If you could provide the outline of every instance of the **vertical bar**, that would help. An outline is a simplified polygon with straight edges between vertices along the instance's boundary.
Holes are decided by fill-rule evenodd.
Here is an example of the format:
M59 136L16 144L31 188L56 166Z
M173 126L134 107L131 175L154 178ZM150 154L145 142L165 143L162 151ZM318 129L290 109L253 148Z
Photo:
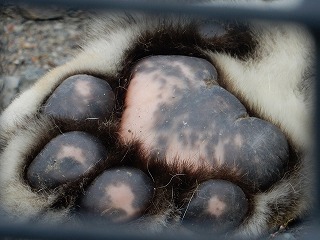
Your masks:
M315 167L314 169L315 171L315 179L314 183L315 193L315 204L313 212L315 223L318 227L320 224L320 160L319 162L320 156L320 125L319 127L320 119L320 30L320 26L316 26L318 27L313 31L315 40L316 42L316 81L315 85L316 89L315 93L315 109L314 130L315 136L314 140L313 159Z

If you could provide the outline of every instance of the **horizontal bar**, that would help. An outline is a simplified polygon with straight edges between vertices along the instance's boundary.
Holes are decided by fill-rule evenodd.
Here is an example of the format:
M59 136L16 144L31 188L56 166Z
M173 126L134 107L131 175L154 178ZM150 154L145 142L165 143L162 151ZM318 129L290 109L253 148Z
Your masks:
M0 238L28 239L37 240L35 239L56 240L71 240L69 239L86 240L90 239L99 240L133 240L137 239L142 240L175 240L179 239L188 240L194 240L195 236L184 234L182 232L160 233L149 233L147 228L143 234L141 228L139 233L125 230L124 227L113 228L109 226L100 227L91 225L87 225L84 227L78 227L66 225L32 224L10 224L0 223ZM212 235L205 235L196 234L196 240L212 240ZM214 238L215 240L224 239L215 234Z
M48 6L52 5L68 7L87 10L92 9L106 10L110 9L115 10L139 10L156 13L180 13L212 17L223 19L257 19L289 21L299 22L313 28L320 28L320 16L319 12L320 8L320 1L306 0L296 8L292 9L287 9L283 7L278 9L264 9L256 7L248 7L240 6L236 8L228 6L215 4L210 5L190 4L182 4L176 1L169 2L138 0L26 0L13 0L9 2L15 4L27 3L40 6Z

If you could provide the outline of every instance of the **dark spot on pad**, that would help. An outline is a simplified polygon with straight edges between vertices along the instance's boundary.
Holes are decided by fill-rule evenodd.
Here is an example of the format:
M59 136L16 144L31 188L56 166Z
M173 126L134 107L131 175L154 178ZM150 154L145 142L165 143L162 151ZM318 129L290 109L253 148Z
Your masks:
M195 191L191 199L187 204L185 212L182 220L184 225L193 230L202 233L206 232L211 233L223 233L231 230L240 225L246 214L248 209L248 201L242 189L230 182L223 180L209 180L199 185Z
M97 138L83 132L69 132L62 135L60 135L50 141L31 163L27 171L27 180L32 187L36 189L57 187L65 183L75 181L85 176L85 174L90 172L99 162L107 158L107 151Z
M75 75L68 78L61 83L45 103L43 112L54 117L77 120L92 119L102 119L109 118L114 107L115 101L115 96L109 84L104 80L88 75Z
M90 214L101 216L108 221L115 223L121 223L126 222L141 216L149 205L152 199L154 189L152 181L146 174L139 170L134 168L117 168L115 169L107 170L95 180L86 193L81 205L82 209Z

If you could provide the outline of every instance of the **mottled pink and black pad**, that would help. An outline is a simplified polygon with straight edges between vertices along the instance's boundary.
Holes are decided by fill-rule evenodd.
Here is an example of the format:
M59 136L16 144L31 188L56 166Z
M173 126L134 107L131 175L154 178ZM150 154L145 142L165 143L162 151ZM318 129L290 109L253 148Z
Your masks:
M99 119L103 120L111 116L115 101L115 96L109 84L104 80L88 75L76 75L68 78L54 91L45 104L43 112L54 117L78 120L91 119Z
M46 188L53 188L69 182L75 181L83 177L91 171L100 161L104 161L107 157L107 151L100 141L100 140L84 132L69 132L58 136L50 141L36 157L31 163L27 171L27 178L31 186L37 189Z
M250 184L252 188L265 189L281 178L289 158L289 149L287 141L283 133L274 125L266 121L249 116L245 108L235 96L217 84L217 72L213 65L203 59L180 56L155 56L144 59L136 66L126 100L126 108L123 115L121 136L127 141L137 138L143 143L145 149L155 154L160 159L165 159L169 163L176 162L176 158L193 165L196 168L206 164L216 169L227 169L242 177L242 181Z
M223 233L234 228L239 225L246 215L248 208L248 201L244 193L241 188L230 182L223 180L210 180L200 184L194 191L192 197L188 203L184 212L182 222L188 227L199 232Z
M117 168L115 169L107 170L95 180L86 193L81 206L84 210L98 215L103 217L107 220L114 223L122 223L136 218L142 215L151 202L154 191L154 187L150 178L140 170L132 168Z

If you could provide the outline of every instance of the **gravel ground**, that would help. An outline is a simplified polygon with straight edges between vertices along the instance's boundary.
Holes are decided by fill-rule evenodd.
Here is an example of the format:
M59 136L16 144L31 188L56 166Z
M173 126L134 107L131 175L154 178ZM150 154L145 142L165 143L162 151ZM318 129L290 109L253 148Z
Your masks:
M83 19L88 17L86 13L80 11L59 9L53 8L49 10L37 9L25 6L20 8L12 6L5 6L0 9L0 36L1 56L0 89L2 90L0 94L0 111L9 104L15 95L29 86L33 82L49 70L64 63L71 58L77 48L77 44L81 38L81 33L85 26Z
M68 61L76 51L82 32L85 28L85 20L89 15L85 12L74 10L55 9L45 10L34 9L29 7L0 6L0 63L0 111L8 105L14 97L49 70ZM269 239L302 239L306 233L305 224L298 224L298 226L289 229L289 231L281 230L273 235L269 235Z

